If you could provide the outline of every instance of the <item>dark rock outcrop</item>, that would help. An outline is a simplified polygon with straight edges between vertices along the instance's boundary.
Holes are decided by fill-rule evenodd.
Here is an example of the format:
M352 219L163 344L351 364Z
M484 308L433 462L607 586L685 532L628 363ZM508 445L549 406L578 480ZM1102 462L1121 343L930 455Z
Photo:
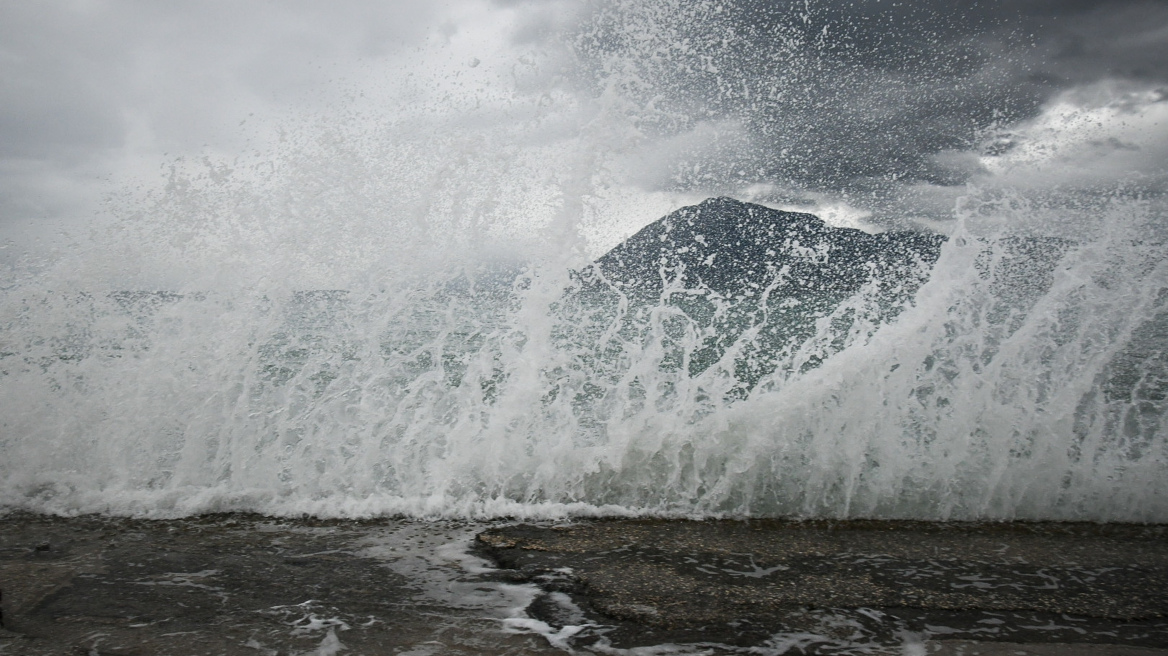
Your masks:
M578 287L560 305L565 327L563 339L582 351L600 354L610 361L619 360L630 345L646 343L646 338L658 339L667 354L661 363L664 368L686 368L693 377L719 363L737 381L730 394L741 397L777 368L813 366L828 353L799 356L797 364L791 355L808 339L827 330L841 334L824 336L827 344L839 343L853 321L861 318L876 325L896 317L928 277L945 240L941 235L911 232L866 233L860 230L831 227L813 215L780 211L727 198L714 198L676 211L652 223L578 273ZM819 322L832 315L832 325L826 328ZM840 307L851 298L855 307Z
M723 197L709 199L696 206L682 208L650 224L600 258L591 273L606 280L613 288L642 300L658 299L667 285L689 289L700 289L732 299L748 297L766 285L777 284L771 295L791 297L852 294L875 277L915 273L922 262L930 264L937 259L944 238L939 235L905 231L871 234L855 229L830 227L812 214L786 212Z

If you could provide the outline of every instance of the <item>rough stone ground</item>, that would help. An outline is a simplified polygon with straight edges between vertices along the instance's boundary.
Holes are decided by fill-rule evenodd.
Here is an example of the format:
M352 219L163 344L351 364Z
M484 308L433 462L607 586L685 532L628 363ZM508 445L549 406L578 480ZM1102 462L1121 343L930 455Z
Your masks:
M543 637L503 632L507 590L484 583L461 566L458 547L484 526L399 521L353 522L276 519L243 515L223 515L168 521L149 521L93 517L62 518L14 514L0 517L0 655L143 656L213 654L268 656L303 654L538 654L552 652Z
M354 522L227 515L151 521L95 517L62 518L10 513L0 517L0 656L136 656L214 654L265 656L623 653L638 656L673 654L865 654L995 656L1168 656L1168 552L1166 527L1029 524L978 525L858 522L709 521L611 520L539 525L393 520ZM472 541L478 553L506 568L491 569L464 551ZM653 646L648 652L621 652L636 646Z
M616 625L604 637L613 644L625 647L673 642L714 642L740 646L781 645L774 633L783 632L800 653L825 653L900 645L900 653L1005 654L1168 654L1168 534L1163 527L1116 525L1011 523L983 524L852 521L848 522L607 520L556 526L516 525L489 529L477 537L478 550L512 572L516 579L538 582L547 592L528 611L553 626L581 623L582 619Z

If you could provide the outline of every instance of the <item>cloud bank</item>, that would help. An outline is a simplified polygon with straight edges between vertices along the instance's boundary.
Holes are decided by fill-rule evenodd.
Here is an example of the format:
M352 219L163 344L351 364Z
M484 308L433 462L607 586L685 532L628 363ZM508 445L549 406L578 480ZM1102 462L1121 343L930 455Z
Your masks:
M530 129L514 132L518 148L570 142L583 170L594 166L613 191L596 201L655 213L677 199L727 193L784 206L816 208L882 225L946 218L965 185L1007 182L1024 188L1116 185L1144 194L1163 194L1168 153L1168 4L1143 0L893 2L872 0L777 3L754 0L699 2L465 0L441 6L430 3L167 3L81 0L58 3L6 3L0 7L0 57L6 73L0 81L0 230L9 237L29 226L90 214L102 195L129 179L148 179L173 158L261 151L290 124L361 119L374 126L433 115L468 131L531 116Z

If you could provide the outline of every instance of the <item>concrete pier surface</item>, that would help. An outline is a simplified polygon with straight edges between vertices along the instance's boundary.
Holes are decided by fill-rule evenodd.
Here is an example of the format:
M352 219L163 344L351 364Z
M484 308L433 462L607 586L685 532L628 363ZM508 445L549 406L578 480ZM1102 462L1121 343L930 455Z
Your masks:
M90 516L63 518L11 512L0 516L0 655L88 655L501 654L839 654L1075 656L1168 654L1168 536L1165 527L1085 524L628 520L619 519L537 523L385 520L352 521L278 518L233 514L166 520L127 519Z
M507 622L534 599L534 588L485 580L486 563L465 553L476 533L488 525L463 522L422 522L388 519L362 522L272 518L255 515L217 515L171 520L141 520L87 516L68 518L12 514L0 518L0 607L3 611L0 652L4 656L161 656L226 655L269 656L356 654L558 654L541 635L510 627Z
M587 620L613 624L604 639L619 646L704 642L758 648L822 653L900 645L901 653L1028 654L1116 654L1167 653L1168 641L1168 533L1160 526L1041 523L941 523L870 521L708 521L606 520L559 526L514 525L487 530L477 537L478 549L497 563L540 584L549 594L532 605L528 612L554 626Z

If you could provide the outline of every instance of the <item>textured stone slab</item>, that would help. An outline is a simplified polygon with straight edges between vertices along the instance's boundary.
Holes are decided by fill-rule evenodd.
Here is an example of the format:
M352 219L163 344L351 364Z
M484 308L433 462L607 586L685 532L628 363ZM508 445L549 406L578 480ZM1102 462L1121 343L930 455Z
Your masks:
M264 656L303 654L390 654L408 652L432 654L553 653L541 636L506 633L503 622L508 604L525 605L526 596L509 601L505 589L459 567L463 547L482 526L398 521L352 522L274 519L255 516L225 515L166 521L146 521L94 517L58 518L27 515L0 516L0 607L3 611L0 653L6 656L74 655L99 656L143 656L213 654Z
M945 653L998 653L992 643L1081 644L1077 649L1158 648L1168 646L1168 556L1164 527L1069 524L947 524L900 522L847 522L610 520L555 526L522 525L490 529L478 536L479 548L502 566L543 585L553 595L532 610L553 625L569 604L618 627L606 639L626 645L705 641L744 645L766 644L777 633L805 636L800 649L814 650L838 643L909 644L948 649ZM984 643L983 652L968 651L971 645Z
M152 521L89 517L63 518L10 514L0 518L0 656L96 655L495 654L610 653L616 648L642 645L679 654L728 654L747 645L764 649L757 654L804 653L984 656L1147 656L1165 654L1164 535L1159 527L778 522L594 521L542 526L385 520L362 522L291 520L239 515ZM493 571L464 551L477 532L476 549L508 568ZM535 582L545 591L515 584Z

